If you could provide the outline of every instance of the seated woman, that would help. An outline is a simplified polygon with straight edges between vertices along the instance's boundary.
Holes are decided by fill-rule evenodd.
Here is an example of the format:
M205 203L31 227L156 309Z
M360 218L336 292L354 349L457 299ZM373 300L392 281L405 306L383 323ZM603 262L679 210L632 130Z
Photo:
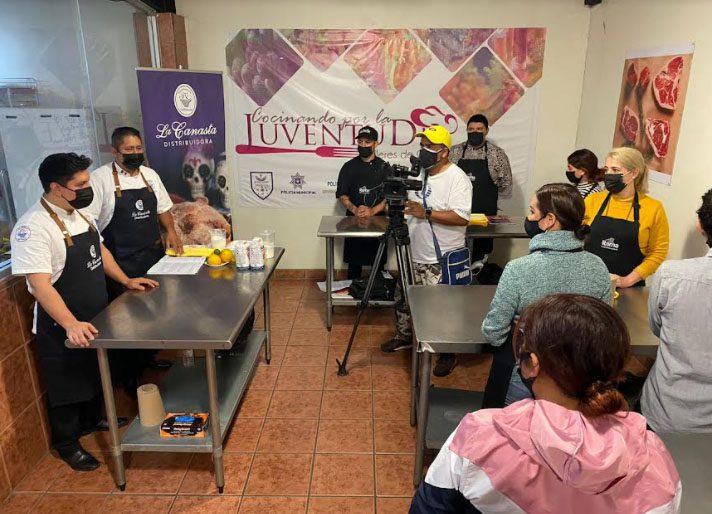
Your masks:
M611 150L606 159L604 181L607 191L589 195L586 199L586 221L591 227L591 234L586 244L586 250L600 256L620 288L645 285L644 280L654 273L667 256L669 244L669 225L662 203L648 196L648 169L642 154L635 148L622 147Z
M583 241L590 228L583 224L584 212L584 202L577 190L569 184L548 184L540 188L530 200L530 213L525 222L525 229L531 238L529 255L513 260L507 264L501 277L489 311L483 322L482 332L489 344L496 347L502 347L510 335L511 326L515 319L527 305L549 294L560 293L573 293L590 295L608 303L612 301L611 284L608 271L600 258L583 250ZM513 373L514 363L508 349L497 352L485 392L484 408L505 406L505 394L508 404L530 396L523 386L517 372Z
M577 187L578 190L584 200L589 194L604 191L600 183L603 180L604 170L598 168L598 159L594 153L587 149L579 149L570 154L567 159L567 166L566 175L568 180Z
M645 417L628 411L625 399L613 386L622 374L630 349L630 339L624 322L613 308L601 301L585 295L560 294L548 296L528 306L515 329L514 346L525 379L531 386L535 399L521 401L504 409L487 409L467 414L445 443L415 494L410 510L411 514L473 513L522 514L558 513L611 514L678 513L680 498L680 479L672 458L657 435L647 430Z

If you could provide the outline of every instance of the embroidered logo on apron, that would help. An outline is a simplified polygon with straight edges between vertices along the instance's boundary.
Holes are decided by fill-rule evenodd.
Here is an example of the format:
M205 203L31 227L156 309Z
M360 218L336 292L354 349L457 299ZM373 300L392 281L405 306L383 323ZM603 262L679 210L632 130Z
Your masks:
M86 266L90 271L94 271L96 269L101 266L102 262L101 256L97 254L96 246L92 244L89 249L89 253L91 258L87 263Z
M601 248L614 251L618 251L619 247L619 244L615 243L615 238L611 237L612 238L605 239L601 241Z

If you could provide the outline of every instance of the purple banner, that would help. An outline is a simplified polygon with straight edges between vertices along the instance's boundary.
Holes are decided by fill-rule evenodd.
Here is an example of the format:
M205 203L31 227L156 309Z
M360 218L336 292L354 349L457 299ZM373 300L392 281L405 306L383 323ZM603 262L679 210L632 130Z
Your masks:
M137 72L144 131L144 144L149 166L159 173L175 205L174 215L185 244L206 244L205 238L209 228L221 228L230 221L230 200L229 191L232 180L225 157L225 119L222 74L218 72L194 72L178 70L162 70L140 69ZM180 223L186 217L191 219L190 223ZM194 226L197 218L200 226Z

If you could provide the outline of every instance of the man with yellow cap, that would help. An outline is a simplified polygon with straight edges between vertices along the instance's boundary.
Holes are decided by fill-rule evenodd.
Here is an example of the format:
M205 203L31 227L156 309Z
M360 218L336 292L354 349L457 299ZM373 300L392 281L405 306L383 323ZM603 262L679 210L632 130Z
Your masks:
M443 253L465 246L465 232L470 218L472 194L472 185L464 171L448 159L452 142L450 133L442 126L434 125L415 135L420 138L420 157L422 171L423 191L410 192L405 211L411 242L410 246L415 284L436 285L441 279L441 266L436 254L434 236ZM396 337L380 346L383 352L392 352L409 348L412 344L412 331L408 306L404 304L401 292L396 290L396 324L397 332ZM447 376L457 364L454 354L441 354L433 372L437 376Z

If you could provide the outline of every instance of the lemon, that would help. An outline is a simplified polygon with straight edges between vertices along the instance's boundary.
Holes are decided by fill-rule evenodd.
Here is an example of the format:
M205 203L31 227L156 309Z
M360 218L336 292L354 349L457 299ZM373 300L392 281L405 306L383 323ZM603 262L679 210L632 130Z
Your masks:
M232 251L228 249L225 249L220 252L220 257L223 263L228 263L232 261L234 256Z
M222 259L218 256L220 255L212 254L211 255L207 257L207 263L212 266L217 266L222 264Z

